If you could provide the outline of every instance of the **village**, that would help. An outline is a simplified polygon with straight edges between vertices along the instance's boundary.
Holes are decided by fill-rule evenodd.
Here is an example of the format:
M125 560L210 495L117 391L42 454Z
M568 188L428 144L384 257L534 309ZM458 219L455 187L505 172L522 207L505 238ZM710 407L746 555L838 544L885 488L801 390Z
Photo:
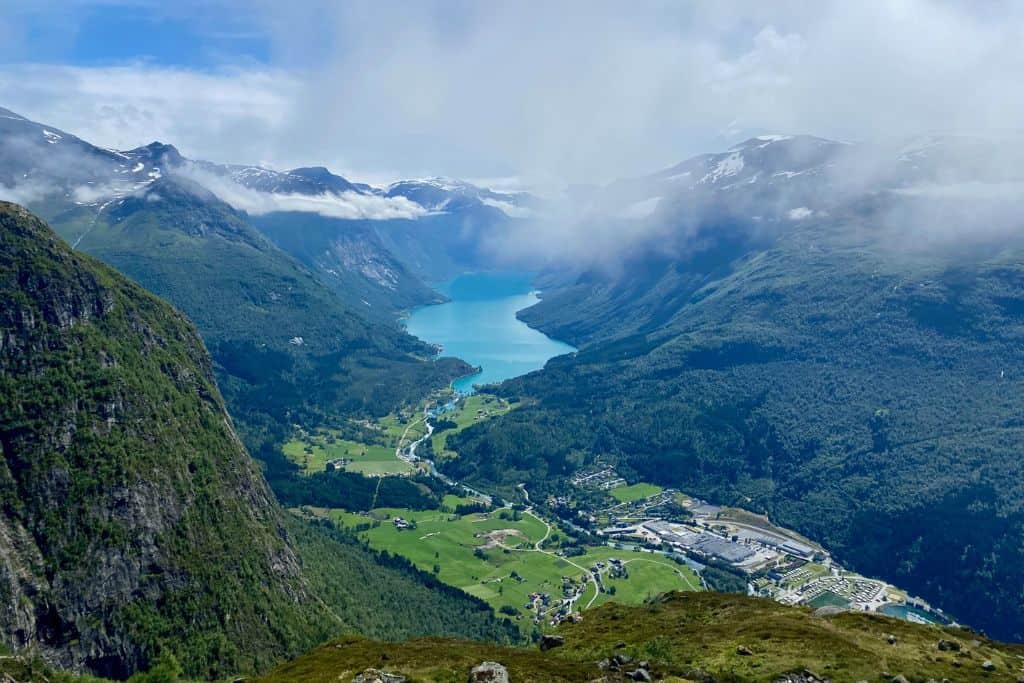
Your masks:
M950 622L943 612L887 583L846 570L819 545L787 529L776 526L765 517L741 509L718 506L671 489L660 490L644 497L616 496L626 481L610 466L579 472L569 482L581 495L566 494L549 498L550 507L573 524L590 530L614 547L644 550L681 560L699 572L709 565L727 569L746 582L748 594L771 598L786 604L803 604L811 607L886 612L916 621ZM616 502L602 507L592 505L594 490L609 493Z
M365 445L330 436L308 436L295 455L310 467L331 471L358 469L368 476L391 476L422 472L439 478L455 492L494 511L480 518L497 516L501 509L535 520L544 536L531 542L518 542L512 527L478 535L487 541L474 551L481 564L488 559L485 553L510 552L564 564L561 572L546 570L541 581L515 572L479 580L480 589L511 615L544 629L578 617L584 610L612 599L642 600L652 577L630 575L640 557L657 558L657 584L669 589L675 585L691 590L744 590L749 594L816 609L876 611L924 623L950 623L947 615L888 583L846 570L820 545L743 508L716 505L676 490L641 482L631 484L611 463L582 468L544 500L532 500L524 484L518 485L519 502L502 501L440 474L431 459L422 457L417 447L431 440L435 453L445 452L445 433L438 434L434 425L442 416L458 429L489 417L493 409L507 410L507 406L484 394L462 402L439 401L417 418L413 412L382 424L362 426L391 436L394 445ZM416 531L418 524L411 515L395 515L389 520L395 532ZM526 599L509 604L501 598L502 583L524 584L515 591ZM418 540L433 545L439 538L434 530ZM411 541L399 542L407 555L414 554ZM560 543L547 542L562 530ZM436 564L433 557L424 557L423 564Z

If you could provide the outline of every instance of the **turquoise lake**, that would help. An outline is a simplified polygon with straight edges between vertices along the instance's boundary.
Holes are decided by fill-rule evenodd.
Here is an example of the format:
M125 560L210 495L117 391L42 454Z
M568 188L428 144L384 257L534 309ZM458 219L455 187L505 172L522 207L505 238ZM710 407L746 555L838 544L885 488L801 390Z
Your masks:
M407 330L421 340L442 346L442 355L458 357L481 369L479 373L455 380L453 387L459 394L472 393L474 384L492 384L542 368L549 358L575 351L574 347L546 336L516 318L517 312L536 303L538 298L531 288L529 275L522 273L476 273L462 275L437 288L451 299L447 303L414 309L406 321Z

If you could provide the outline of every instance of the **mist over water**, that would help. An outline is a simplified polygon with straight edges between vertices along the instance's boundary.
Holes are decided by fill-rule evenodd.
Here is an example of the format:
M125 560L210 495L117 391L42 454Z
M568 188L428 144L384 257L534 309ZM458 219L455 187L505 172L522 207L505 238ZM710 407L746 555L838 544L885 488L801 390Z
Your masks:
M575 351L574 347L546 336L516 318L517 312L534 304L539 300L531 288L529 275L524 273L481 273L462 275L438 288L452 300L446 303L415 309L406 321L407 331L427 342L440 345L444 356L458 357L481 369L479 373L456 380L452 385L460 393L472 393L474 385L496 383L542 368L549 358Z

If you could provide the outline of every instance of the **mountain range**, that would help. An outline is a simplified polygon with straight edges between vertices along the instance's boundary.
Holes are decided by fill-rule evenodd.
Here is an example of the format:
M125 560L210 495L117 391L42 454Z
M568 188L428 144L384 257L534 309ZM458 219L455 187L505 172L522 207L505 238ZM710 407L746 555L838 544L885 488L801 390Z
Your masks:
M319 166L284 171L187 159L167 143L115 152L0 108L0 186L49 222L65 242L15 206L3 206L4 298L18 304L4 311L0 445L4 449L0 628L8 644L40 647L50 661L119 678L161 662L201 677L261 669L346 629L383 639L430 634L508 639L508 630L474 600L335 531L299 524L277 506L318 503L317 484L282 457L280 446L296 428L390 413L445 385L470 367L406 333L397 319L412 307L444 300L431 286L458 273L502 267L501 249L553 215L548 201L443 178L403 181L382 188L350 181ZM491 389L519 407L448 436L445 474L515 501L523 484L538 499L556 491L581 467L608 463L625 476L760 512L826 545L845 566L899 583L994 637L1024 641L1024 498L1019 475L1021 354L1024 344L1024 241L1020 237L1022 162L1005 141L946 136L854 145L808 136L770 135L657 172L575 192L572 231L610 240L604 249L526 257L544 297L520 319L580 350ZM330 481L332 501L374 485L355 475ZM69 520L46 512L53 499L67 499L76 513ZM244 540L221 547L210 525ZM196 640L172 644L183 623ZM653 639L631 633L629 640L657 649ZM657 661L671 648L637 653ZM375 584L364 600L353 590Z
M653 223L650 240L632 244L620 262L546 274L544 300L519 314L524 321L579 347L579 353L550 361L546 369L505 383L497 391L524 400L525 408L464 431L448 443L461 456L445 466L448 474L509 492L524 481L538 494L585 463L612 463L631 476L755 510L826 544L849 567L900 583L971 624L1010 639L1024 636L1021 539L1024 535L1024 499L1019 484L1021 352L1024 344L1024 243L1020 236L1020 200L1004 191L1021 180L1021 165L972 163L985 158L1009 159L991 140L933 139L895 149L841 144L813 138L772 136L748 141L725 153L698 157L665 172L620 184L601 196L604 217L657 196L651 214L610 220Z

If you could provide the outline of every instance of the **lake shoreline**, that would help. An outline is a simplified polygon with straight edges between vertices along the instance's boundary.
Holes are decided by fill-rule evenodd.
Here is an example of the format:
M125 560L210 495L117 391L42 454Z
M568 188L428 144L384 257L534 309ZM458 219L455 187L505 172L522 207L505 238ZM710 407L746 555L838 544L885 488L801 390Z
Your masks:
M473 394L475 384L481 385L498 383L542 368L550 358L577 351L571 345L551 337L521 320L517 314L540 301L540 292L531 284L532 274L516 272L483 272L462 274L438 287L450 301L414 308L402 319L407 332L440 349L439 354L460 358L479 370L455 379L450 386L460 395Z

